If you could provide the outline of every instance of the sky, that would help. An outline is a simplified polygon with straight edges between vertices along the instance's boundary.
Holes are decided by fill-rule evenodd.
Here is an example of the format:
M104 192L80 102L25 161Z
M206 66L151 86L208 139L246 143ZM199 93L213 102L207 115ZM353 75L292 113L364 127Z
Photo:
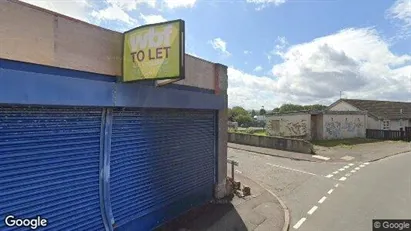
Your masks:
M250 109L259 109L263 106L270 110L285 103L306 104L330 104L341 97L346 98L404 101L411 101L411 0L240 0L56 0L23 0L26 2L112 30L122 32L142 25L177 19L184 19L186 27L186 53L228 66L228 91L229 107L240 106Z

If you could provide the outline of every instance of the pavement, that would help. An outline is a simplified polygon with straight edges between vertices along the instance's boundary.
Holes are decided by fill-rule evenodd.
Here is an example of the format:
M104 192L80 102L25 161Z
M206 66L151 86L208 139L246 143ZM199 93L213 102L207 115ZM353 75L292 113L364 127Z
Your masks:
M357 162L367 162L379 160L384 158L402 153L411 151L411 143L400 141L383 141L381 142L368 143L349 146L326 147L314 146L315 155L292 152L274 149L251 146L231 143L228 143L228 148L247 151L260 154L271 156L296 160L318 162L338 162L342 163Z
M289 224L289 215L288 210L285 205L277 196L254 181L246 177L242 174L236 172L235 177L236 181L240 181L242 185L248 185L251 189L251 196L241 198L237 196L233 197L231 202L222 204L218 203L211 203L195 209L186 213L158 230L173 230L218 231L222 230L229 231L244 231L248 230L261 231L284 231L288 230Z
M291 159L261 154L243 150L228 148L228 158L238 161L239 165L236 171L252 179L278 196L288 207L290 214L290 230L315 231L326 231L330 230L337 231L353 231L372 230L372 219L411 219L411 169L409 165L411 161L411 152L399 154L371 162L353 160L344 162L314 161L299 161Z
M362 162L369 161L374 161L379 160L384 158L402 153L411 151L411 143L402 141L383 141L379 142L359 144L350 146L338 146L330 148L318 146L314 146L314 149L317 155L325 156L329 157L333 160L338 161L358 161Z

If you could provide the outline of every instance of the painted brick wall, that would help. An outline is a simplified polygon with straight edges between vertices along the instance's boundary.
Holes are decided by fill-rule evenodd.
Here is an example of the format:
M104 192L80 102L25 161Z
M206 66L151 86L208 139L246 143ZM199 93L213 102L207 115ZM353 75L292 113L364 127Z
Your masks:
M14 0L4 0L0 2L0 58L31 63L70 69L102 74L115 77L122 75L122 49L123 37L122 33L109 30L59 14L21 2ZM206 89L215 90L216 83L214 63L209 62L186 54L186 79L175 84L197 87Z
M370 117L368 115L367 120L367 129L382 129L381 121L379 120L374 119L376 118Z
M267 119L267 125L266 125L268 133L273 136L281 136L286 137L301 138L309 140L311 139L311 114L294 114L292 115L286 115L272 116Z
M331 108L328 110L333 111L358 111L358 109L347 103L342 101L335 105Z
M366 124L366 115L360 115L362 114L357 115L353 114L342 115L334 114L323 114L323 139L337 139L354 138L358 137L361 138L365 138Z

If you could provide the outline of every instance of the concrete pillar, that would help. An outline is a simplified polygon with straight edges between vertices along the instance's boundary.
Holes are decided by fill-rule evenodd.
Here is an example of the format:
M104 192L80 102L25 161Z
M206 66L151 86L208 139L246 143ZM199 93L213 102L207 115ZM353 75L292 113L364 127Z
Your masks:
M228 83L227 66L220 64L215 64L216 82L216 94L224 98L225 105L224 109L218 111L218 143L217 141L218 148L217 163L218 161L217 172L217 181L215 187L215 198L219 199L224 197L227 192L226 188L227 166L227 151L228 129L228 116L227 112L228 104L228 97L227 93Z

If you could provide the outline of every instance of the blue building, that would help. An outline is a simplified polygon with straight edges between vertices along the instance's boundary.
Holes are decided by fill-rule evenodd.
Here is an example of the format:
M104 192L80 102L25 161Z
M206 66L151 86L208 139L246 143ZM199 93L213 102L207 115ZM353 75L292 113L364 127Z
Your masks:
M227 122L227 69L224 65L216 64L187 55L185 57L186 79L157 88L154 81L124 83L120 82L123 34L101 28L14 0L0 1L0 8L4 9L0 15L0 45L0 230L15 230L16 226L8 227L4 219L19 219L40 217L47 220L47 225L39 230L150 230L174 218L190 209L225 195Z

